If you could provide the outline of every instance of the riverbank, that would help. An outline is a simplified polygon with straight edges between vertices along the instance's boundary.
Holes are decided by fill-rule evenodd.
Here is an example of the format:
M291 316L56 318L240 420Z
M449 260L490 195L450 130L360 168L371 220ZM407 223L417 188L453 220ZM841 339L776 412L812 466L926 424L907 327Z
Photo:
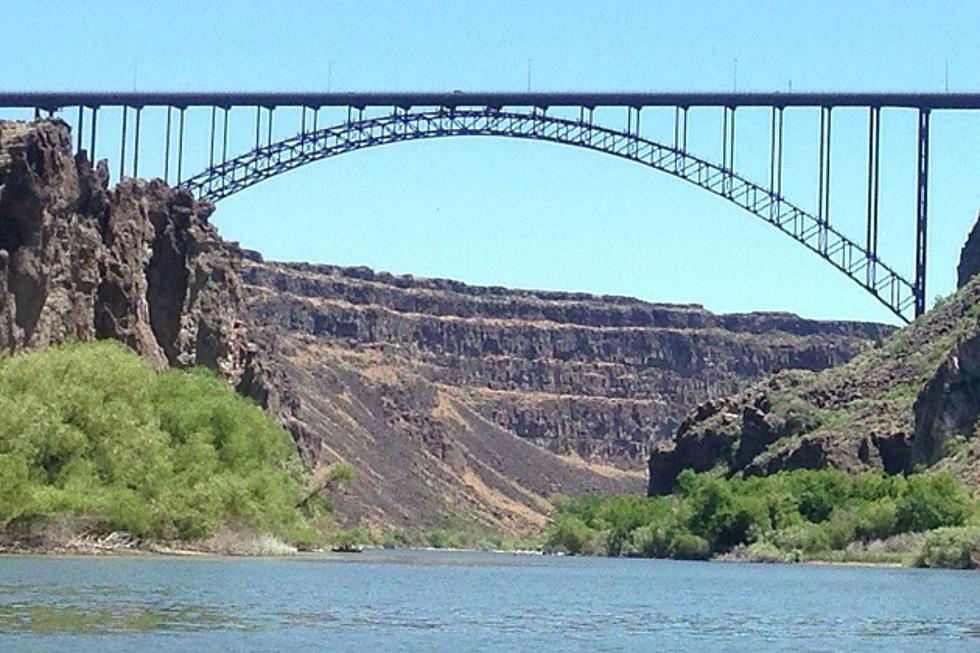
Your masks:
M72 534L65 537L50 534L29 540L0 540L0 555L39 555L108 556L123 555L146 556L228 556L247 557L270 556L287 556L299 553L299 549L282 541L273 535L223 528L207 538L189 541L151 539L124 532L114 532L106 534Z
M388 553L398 556L419 553L494 554L516 556L565 557L587 559L610 558L606 556L567 553L539 548L480 548L409 546L396 547L365 544L344 552L329 548L301 549L286 544L270 536L233 534L226 534L196 542L166 542L142 540L126 533L114 533L109 535L79 537L63 543L28 546L18 544L0 543L0 556L103 557L149 557L242 558L273 557L287 559L293 557L301 560L310 558L349 561L369 559ZM700 561L725 564L741 564L864 567L890 569L919 567L916 562L921 555L921 548L910 548L900 552L834 551L825 555L767 554L748 548L714 556ZM638 556L618 556L619 559L669 559L665 558L642 558ZM925 542L925 535L920 533L919 543ZM945 565L927 565L943 569ZM980 570L979 563L973 567Z

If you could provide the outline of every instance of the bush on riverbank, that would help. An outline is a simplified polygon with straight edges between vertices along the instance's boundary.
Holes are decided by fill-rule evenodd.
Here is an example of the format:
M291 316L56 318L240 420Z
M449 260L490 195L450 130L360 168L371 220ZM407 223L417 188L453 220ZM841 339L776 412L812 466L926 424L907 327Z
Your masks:
M722 555L762 560L851 559L867 561L877 556L891 562L910 552L904 548L910 540L900 535L962 526L980 514L977 501L960 482L947 475L886 476L875 474L852 475L836 470L797 470L764 477L726 479L687 471L679 476L674 494L663 497L622 496L609 498L590 496L560 502L558 514L546 533L546 548L571 553L686 559L700 559ZM940 550L954 548L962 542L936 541L925 560L949 560ZM924 551L930 546L927 538Z
M980 527L964 527L962 528L941 528L929 533L914 563L917 567L935 567L965 569L980 569Z
M154 372L145 362L116 343L100 342L68 345L0 359L0 530L10 538L31 538L47 523L70 516L88 533L123 531L154 539L202 540L227 525L269 534L291 543L304 542L318 537L306 519L323 506L314 501L305 515L297 507L307 494L307 480L286 433L251 402L237 395L225 382L206 370Z

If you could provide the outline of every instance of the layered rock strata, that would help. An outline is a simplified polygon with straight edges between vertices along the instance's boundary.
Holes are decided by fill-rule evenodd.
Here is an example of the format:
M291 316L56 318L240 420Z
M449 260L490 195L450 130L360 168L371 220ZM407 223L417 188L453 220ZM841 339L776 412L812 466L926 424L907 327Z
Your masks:
M697 305L677 306L649 303L627 298L469 286L453 281L396 276L360 268L266 262L253 253L244 269L252 331L288 377L302 380L290 386L296 408L291 420L300 440L317 443L306 454L334 457L375 469L383 465L367 445L388 437L399 443L417 441L437 464L420 464L408 476L419 477L440 468L459 476L490 460L502 478L481 480L512 501L521 501L515 491L541 496L588 491L633 491L643 471L650 445L668 436L688 409L709 398L726 396L772 371L785 368L822 369L843 362L892 330L877 324L810 321L786 314L713 315ZM345 509L370 512L380 505L407 506L419 500L387 485L389 474L378 474L370 499ZM564 475L599 470L600 474L576 479ZM540 462L528 468L523 461L532 454Z

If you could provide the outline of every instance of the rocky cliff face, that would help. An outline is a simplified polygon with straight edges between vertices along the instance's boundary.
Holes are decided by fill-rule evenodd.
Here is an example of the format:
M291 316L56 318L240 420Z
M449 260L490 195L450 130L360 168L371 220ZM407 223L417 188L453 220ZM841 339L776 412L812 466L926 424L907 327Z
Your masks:
M883 471L896 474L924 470L948 470L974 485L980 485L980 440L977 436L980 416L980 286L980 228L975 226L963 251L958 269L960 286L957 293L908 326L841 366L819 372L780 372L731 397L705 402L692 411L673 436L654 447L649 463L651 495L670 492L678 473L685 468L765 475L785 469L834 467L850 471Z
M821 369L846 360L888 329L880 325L839 322L815 322L778 314L715 316L697 306L656 305L625 298L473 287L445 280L422 280L338 267L253 262L244 272L251 289L250 315L255 323L283 334L303 334L332 347L352 352L373 351L449 390L484 418L502 428L550 450L627 467L646 460L648 443L668 435L689 407L709 397L724 396L768 372L783 368Z
M418 449L404 452L400 468L373 475L368 496L343 509L368 514L382 505L384 512L436 510L437 515L451 515L453 508L432 500L430 487L448 487L479 473L481 485L520 505L521 495L544 496L553 493L634 491L651 445L667 436L689 408L709 398L726 396L769 372L784 368L821 369L845 361L891 330L875 324L809 321L787 314L713 315L700 307L653 304L626 298L468 286L454 281L395 276L366 269L303 264L266 263L253 254L244 271L253 332L291 383L290 422L298 439L311 445L306 454L312 460L342 459L377 471L384 463L371 448L383 439L390 448L418 442ZM392 478L409 479L396 488L388 482ZM441 469L447 477L426 478ZM496 519L508 512L496 507Z
M158 367L208 365L236 382L245 374L251 356L239 310L241 285L237 272L239 251L221 240L207 221L213 207L196 202L188 193L171 189L159 182L128 179L109 190L104 164L94 169L83 155L72 159L68 127L58 120L29 123L0 122L0 349L10 353L29 348L40 348L65 341L113 338L122 341Z

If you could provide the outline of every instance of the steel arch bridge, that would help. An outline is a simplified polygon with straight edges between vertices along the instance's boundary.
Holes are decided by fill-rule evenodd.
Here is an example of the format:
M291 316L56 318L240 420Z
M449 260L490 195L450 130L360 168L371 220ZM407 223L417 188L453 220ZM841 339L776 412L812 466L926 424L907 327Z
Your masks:
M916 299L912 283L822 219L798 207L778 194L725 168L670 145L662 144L631 133L586 122L554 117L538 111L516 112L492 109L472 110L441 109L417 112L399 111L383 116L346 122L298 135L260 147L210 167L180 184L202 199L217 201L269 178L316 161L365 148L406 141L459 136L493 136L559 143L614 155L677 177L723 198L762 219L817 254L874 295L881 302L901 316Z
M106 135L98 130L100 109L119 107L118 133L119 177L140 175L140 155L146 148L144 113L156 112L162 124L165 109L164 139L155 143L163 153L162 178L189 190L201 200L217 201L269 178L310 163L365 148L406 141L463 136L491 136L558 143L613 155L670 175L711 192L772 225L835 267L904 321L925 311L930 116L933 111L980 110L980 94L903 93L458 93L0 93L0 109L25 108L67 120L75 131L76 149L93 158ZM883 108L917 112L915 260L911 276L879 258L878 248L879 158ZM831 127L834 108L855 107L867 109L867 212L864 238L849 236L831 222ZM784 110L797 109L819 110L817 208L809 211L782 194ZM742 107L770 109L768 182L746 178L735 167L736 110ZM720 162L691 152L688 147L688 111L693 108L720 108L722 121ZM200 171L187 178L183 173L194 157L185 150L185 112L209 109L207 157ZM673 108L673 142L650 140L639 127L643 108ZM243 153L229 155L229 114L233 108L254 111L254 144L250 139ZM273 115L279 107L299 111L299 125L284 138L273 129ZM595 120L595 108L625 108L625 125L614 127ZM346 117L326 127L317 126L323 109L346 109ZM577 109L577 118L548 112L554 108ZM198 138L191 141L201 160L205 144Z

